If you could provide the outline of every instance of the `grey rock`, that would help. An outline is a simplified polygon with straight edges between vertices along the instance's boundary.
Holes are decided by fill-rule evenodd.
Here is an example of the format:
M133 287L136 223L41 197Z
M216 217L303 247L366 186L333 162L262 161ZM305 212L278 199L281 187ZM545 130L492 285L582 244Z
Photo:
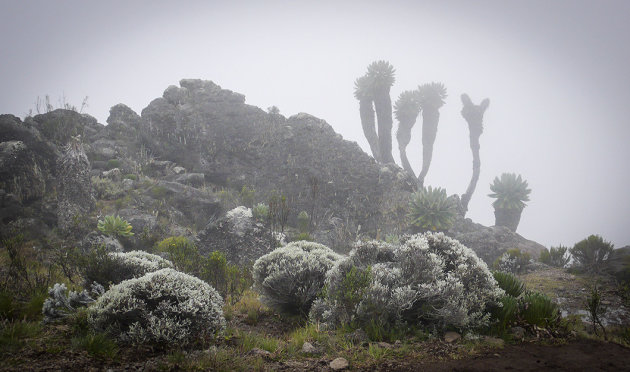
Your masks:
M466 246L472 249L483 260L490 265L505 252L509 249L518 248L523 252L527 252L534 258L538 257L540 253L545 247L533 241L527 240L520 235L503 226L497 226L487 227L473 222L467 218L465 219L459 218L455 224L446 234L456 239Z
M117 182L121 180L122 178L122 173L120 169L118 168L113 168L113 169L103 172L102 175L105 178L111 179L113 181Z
M202 173L185 173L181 174L175 178L175 182L176 182L195 187L199 187L204 185L205 181L205 175ZM174 170L178 168L179 167L175 167Z
M510 330L512 334L515 339L521 340L525 338L526 333L525 329L519 326L515 326L517 327L512 327Z
M302 352L308 354L313 354L318 352L318 349L313 346L310 342L304 342L302 348Z
M335 371L342 370L348 368L349 364L347 360L345 358L339 357L331 361L329 365L331 369Z
M461 339L461 335L459 333L451 331L449 331L444 334L444 340L448 343L452 343L460 339Z
M97 232L90 232L85 236L81 242L81 247L84 253L90 252L98 247L103 247L109 252L123 252L123 246L116 238L101 234Z
M270 356L271 353L269 351L263 350L259 348L252 348L248 353L248 355L260 356L265 357Z

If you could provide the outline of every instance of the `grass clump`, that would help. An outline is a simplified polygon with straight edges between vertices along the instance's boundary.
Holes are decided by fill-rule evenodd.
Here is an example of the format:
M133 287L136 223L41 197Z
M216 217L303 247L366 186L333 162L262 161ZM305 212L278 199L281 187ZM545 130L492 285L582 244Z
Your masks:
M114 359L117 355L119 351L118 345L113 340L103 333L95 333L87 332L87 333L76 336L71 340L72 347L78 350L84 350L88 352L88 354L94 357L102 359Z

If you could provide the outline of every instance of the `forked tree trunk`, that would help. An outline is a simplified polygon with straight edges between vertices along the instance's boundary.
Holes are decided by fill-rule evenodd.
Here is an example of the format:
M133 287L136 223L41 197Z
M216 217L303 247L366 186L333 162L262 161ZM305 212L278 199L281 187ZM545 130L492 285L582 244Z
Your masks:
M416 117L412 117L406 118L399 118L399 124L397 132L397 139L400 155L401 160L403 167L411 176L415 178L415 174L407 158L406 149L410 141L411 135L411 131L416 121Z
M372 155L377 162L380 162L380 154L379 150L378 137L376 132L375 123L375 114L372 101L369 99L363 99L359 101L360 105L360 115L362 127L366 138L371 149Z

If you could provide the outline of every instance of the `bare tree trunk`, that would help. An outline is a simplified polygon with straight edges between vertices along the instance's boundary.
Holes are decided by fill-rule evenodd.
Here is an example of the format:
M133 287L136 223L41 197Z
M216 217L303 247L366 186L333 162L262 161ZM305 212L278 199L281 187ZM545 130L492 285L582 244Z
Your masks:
M375 101L374 101L378 125L378 137L380 157L382 163L395 163L392 154L392 128L393 124L392 113L392 104L388 89L387 91L379 92L375 95Z
M400 153L401 160L403 167L411 176L415 178L415 174L407 158L406 149L410 141L411 135L411 130L415 124L416 118L400 118L397 133L397 140Z
M432 158L433 146L436 138L439 119L440 115L438 110L426 109L422 110L423 122L422 138L423 148L423 159L422 169L418 177L419 186L424 187L424 180L428 172Z
M468 209L468 205L471 198L475 190L480 174L480 150L479 137L481 133L477 134L471 133L470 138L470 146L472 151L473 159L473 171L471 180L466 191L462 196L461 201L464 217Z
M361 99L360 102L360 114L361 122L365 136L368 141L372 154L372 155L377 162L380 162L380 156L378 140L378 136L376 132L375 123L375 115L373 105L371 100L367 99Z

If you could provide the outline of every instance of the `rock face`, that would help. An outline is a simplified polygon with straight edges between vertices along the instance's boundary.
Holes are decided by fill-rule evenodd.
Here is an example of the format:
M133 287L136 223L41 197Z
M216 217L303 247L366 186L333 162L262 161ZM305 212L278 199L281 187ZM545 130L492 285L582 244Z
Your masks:
M146 146L155 156L181 165L191 173L203 173L206 182L238 189L245 185L254 188L260 200L267 200L274 191L286 196L291 208L289 220L294 221L298 213L304 209L314 216L314 223L321 222L324 216L362 222L362 231L375 235L379 229L384 230L399 223L397 209L406 207L408 195L415 189L415 181L398 167L385 167L378 165L354 143L345 141L324 121L307 114L299 114L286 119L280 115L268 114L256 107L246 105L242 95L221 88L210 81L182 80L179 87L171 86L164 93L163 97L154 100L142 111L141 120L128 124L137 126Z
M229 261L240 264L249 264L254 262L258 258L276 248L278 243L269 230L261 224L255 222L252 216L251 209L241 206L227 212L225 216L209 223L197 236L197 245L202 253L208 254L213 251L219 251L224 253Z
M524 252L530 253L531 257L537 257L545 247L535 242L526 239L504 226L496 226L488 227L472 222L469 218L464 219L460 218L448 232L448 235L460 241L461 243L475 251L475 253L489 265L493 263L496 259L509 249L517 248Z
M94 199L92 195L92 188L90 174L90 164L83 148L80 137L78 136L71 138L58 162L58 198L59 202L58 213L58 225L62 231L69 232L75 228L94 206Z

